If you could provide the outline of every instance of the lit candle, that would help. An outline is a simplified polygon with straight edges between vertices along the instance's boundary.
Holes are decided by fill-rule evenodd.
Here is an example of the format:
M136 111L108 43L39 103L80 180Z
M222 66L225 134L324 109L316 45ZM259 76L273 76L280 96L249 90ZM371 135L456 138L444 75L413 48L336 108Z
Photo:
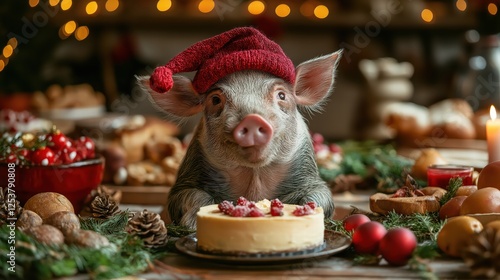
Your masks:
M488 120L486 124L487 147L488 153L488 162L490 163L494 161L500 161L500 119L497 119L497 115L495 107L492 105L490 109L490 114L491 120Z

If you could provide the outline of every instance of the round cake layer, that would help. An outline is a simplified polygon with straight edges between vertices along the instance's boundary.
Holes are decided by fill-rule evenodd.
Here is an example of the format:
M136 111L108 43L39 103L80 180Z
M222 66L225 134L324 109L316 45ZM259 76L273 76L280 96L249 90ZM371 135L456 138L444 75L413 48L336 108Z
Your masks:
M256 203L258 207L265 213L265 217L234 217L226 215L219 210L217 204L201 207L197 215L197 240L198 248L205 251L221 252L256 253L266 253L281 252L301 250L312 248L322 245L324 241L324 216L322 207L316 207L313 214L301 216L296 216L292 214L298 205L293 205L285 204L283 210L283 216L272 216L269 214L270 210L270 202L267 200Z

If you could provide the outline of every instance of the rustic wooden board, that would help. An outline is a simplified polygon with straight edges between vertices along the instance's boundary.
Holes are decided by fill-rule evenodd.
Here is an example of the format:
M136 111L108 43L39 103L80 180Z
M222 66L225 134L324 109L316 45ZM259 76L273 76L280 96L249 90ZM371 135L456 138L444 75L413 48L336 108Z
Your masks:
M120 204L126 204L149 205L164 205L167 199L168 193L171 187L161 186L121 186L107 185L107 187L115 190L119 190L122 192L122 196Z

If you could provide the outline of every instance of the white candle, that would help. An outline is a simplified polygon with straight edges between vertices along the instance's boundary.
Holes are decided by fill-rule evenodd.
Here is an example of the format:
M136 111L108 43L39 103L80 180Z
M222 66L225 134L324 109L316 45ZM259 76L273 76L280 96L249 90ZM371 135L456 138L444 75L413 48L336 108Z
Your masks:
M488 120L486 124L487 149L488 151L488 161L489 163L500 160L500 119L497 119L497 115L495 107L492 105L490 109L490 114L491 120Z

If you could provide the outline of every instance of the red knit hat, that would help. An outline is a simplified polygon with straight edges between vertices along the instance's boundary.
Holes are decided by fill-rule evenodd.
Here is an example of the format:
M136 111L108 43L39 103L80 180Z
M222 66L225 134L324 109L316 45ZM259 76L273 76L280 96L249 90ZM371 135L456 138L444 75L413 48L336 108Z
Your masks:
M259 70L270 73L291 83L295 81L295 68L292 61L286 56L280 46L269 39L255 28L247 27L236 28L215 36L196 43L177 55L164 66L157 67L152 74L150 78L150 87L157 92L161 93L169 91L173 85L172 75L176 73L185 72L197 71L192 83L195 90L200 93L204 93L214 84L219 80L227 75L240 70Z

